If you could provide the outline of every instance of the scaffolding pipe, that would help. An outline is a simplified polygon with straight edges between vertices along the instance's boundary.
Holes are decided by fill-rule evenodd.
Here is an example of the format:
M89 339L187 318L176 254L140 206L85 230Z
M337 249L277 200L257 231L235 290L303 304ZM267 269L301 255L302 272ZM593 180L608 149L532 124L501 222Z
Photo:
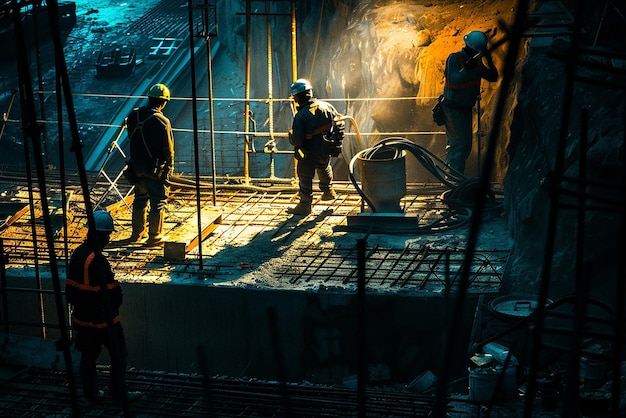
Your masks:
M296 9L295 0L291 0L291 53L292 75L292 81L295 82L298 76L297 63L297 37L296 14ZM297 160L293 157L293 177L297 179ZM289 102L293 112L294 109L293 104L294 102Z
M216 204L216 170L215 147L214 117L213 98L213 84L211 48L211 35L209 30L208 11L209 3L208 5L208 0L205 0L203 11L203 23L204 27L207 52L207 64L208 86L209 109L210 123L211 158L212 177L213 187L212 202L214 207Z
M268 82L268 108L269 130L270 139L267 142L264 147L264 152L269 153L270 159L270 167L269 165L270 172L269 176L271 178L275 177L275 165L274 152L276 147L275 145L274 130L273 97L273 73L272 46L270 5L270 1L266 0L266 12L267 48L267 60Z

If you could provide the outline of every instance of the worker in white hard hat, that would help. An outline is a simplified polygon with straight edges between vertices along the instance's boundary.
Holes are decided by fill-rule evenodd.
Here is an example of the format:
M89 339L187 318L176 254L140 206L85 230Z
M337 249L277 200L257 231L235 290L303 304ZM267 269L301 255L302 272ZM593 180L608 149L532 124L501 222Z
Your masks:
M464 35L465 46L459 51L451 54L447 58L444 74L445 78L443 106L444 110L447 141L446 152L446 163L453 169L463 174L465 170L466 159L471 154L473 126L472 122L473 108L480 93L481 78L494 83L499 78L498 71L493 62L489 53L487 37L483 31L475 30Z
M317 172L322 200L334 200L337 195L332 186L333 173L330 161L331 155L334 155L334 149L325 138L334 127L336 121L340 115L330 103L315 98L313 94L313 87L307 79L298 79L291 86L291 95L296 105L296 112L289 135L290 142L294 147L294 157L298 161L297 170L299 182L299 202L295 207L288 209L289 213L296 215L308 215L311 211L313 196L313 179Z
M127 392L125 388L126 350L125 340L119 314L119 309L122 303L122 290L119 282L115 280L110 264L101 251L109 243L111 234L114 230L114 222L110 213L104 210L98 210L93 213L93 224L88 225L87 239L73 251L68 265L66 284L66 301L71 307L75 347L81 354L79 370L83 387L83 395L89 403L96 402L104 393L98 389L96 363L103 347L106 347L110 355L110 382L109 386L112 398L120 401L136 399L142 395L138 392Z
M132 215L132 231L129 241L138 243L145 242L149 245L161 244L163 237L162 229L164 220L165 210L170 189L170 176L173 170L174 160L174 143L170 120L164 115L162 111L171 99L170 90L166 85L158 83L152 86L148 93L148 104L142 107L133 109L126 118L126 124L130 141L130 157L126 171L128 181L135 185Z

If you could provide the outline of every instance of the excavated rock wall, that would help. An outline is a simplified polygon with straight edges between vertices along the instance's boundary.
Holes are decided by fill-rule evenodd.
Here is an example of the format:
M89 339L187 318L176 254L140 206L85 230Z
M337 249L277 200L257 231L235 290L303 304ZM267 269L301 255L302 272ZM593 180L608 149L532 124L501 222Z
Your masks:
M447 55L463 47L463 35L471 30L478 29L486 32L492 44L501 39L514 14L514 0L480 2L451 0L432 3L416 1L373 1L336 0L297 2L298 77L311 78L317 98L330 99L340 112L354 117L361 132L373 132L362 139L366 148L395 132L421 132L405 136L443 158L445 153L445 135L432 133L443 131L432 122L431 109L437 97L443 90L443 72ZM293 75L291 69L290 16L278 15L272 18L272 94L275 99L287 99ZM261 16L252 16L251 85L252 97L268 97L267 20ZM220 39L237 65L245 66L245 17L241 15L245 8L244 2L226 2L220 15L224 25L234 30L220 30ZM481 123L480 142L483 154L500 83L483 82L481 94ZM334 161L336 176L340 179L347 179L346 163L359 151L359 143L353 135L345 141L343 156ZM274 129L287 131L292 121L291 108L283 103L274 106ZM408 181L433 181L433 177L411 160L407 164ZM508 140L505 134L500 142L498 154L503 158L497 165L495 178L501 180L506 169L505 149ZM477 175L479 149L475 144L467 169L469 175ZM495 49L492 54L496 66L502 67L507 48L506 44ZM270 9L271 13L284 14L290 12L289 2L277 2ZM265 13L265 6L257 1L252 13ZM267 111L259 106L256 110L257 120L263 120ZM288 148L288 144L279 143L279 149Z
M505 204L515 242L507 273L509 290L513 292L533 293L538 289L546 248L547 235L554 231L554 248L546 259L552 266L550 277L550 297L556 299L574 292L576 272L584 270L584 277L590 280L590 295L610 304L614 302L617 273L620 232L620 218L616 203L620 195L618 185L623 183L623 167L625 112L624 91L610 86L611 81L617 81L619 76L600 71L578 70L576 74L610 84L603 86L579 81L573 84L570 119L562 150L558 146L561 135L566 86L566 67L564 61L550 57L550 52L568 51L569 45L560 41L547 48L532 49L524 69L522 84L514 119L511 140L509 147L510 163L505 182ZM577 210L560 206L555 224L549 224L549 211L555 195L550 181L559 154L563 160L563 175L572 178L580 178L582 167L586 167L586 177L590 183L584 188L584 192L613 201L608 203L593 199L583 203L595 206L611 206L613 210L586 210L581 214ZM577 197L562 193L559 201L563 204L578 205ZM578 191L578 183L565 181L560 186L569 191ZM586 151L581 148L580 137L586 134L589 140ZM577 243L582 241L583 259L576 258ZM583 131L582 121L586 110L588 117L588 129ZM586 155L581 167L580 154Z

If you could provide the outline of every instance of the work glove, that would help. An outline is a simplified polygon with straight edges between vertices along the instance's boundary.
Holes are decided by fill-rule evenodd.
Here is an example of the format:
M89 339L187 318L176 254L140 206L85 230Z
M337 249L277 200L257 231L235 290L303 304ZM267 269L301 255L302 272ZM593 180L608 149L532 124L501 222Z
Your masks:
M288 134L288 138L291 145L294 145L293 138L293 129L289 129Z

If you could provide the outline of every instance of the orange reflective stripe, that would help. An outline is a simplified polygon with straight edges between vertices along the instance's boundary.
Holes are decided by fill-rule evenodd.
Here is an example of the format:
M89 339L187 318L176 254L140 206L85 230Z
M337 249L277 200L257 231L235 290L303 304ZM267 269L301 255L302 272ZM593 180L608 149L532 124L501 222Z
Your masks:
M96 292L101 290L101 286L91 286L84 284L68 279L66 281L66 285L69 286L76 288L83 291L91 291ZM116 288L120 284L116 282L112 282L114 283L108 283L106 287L109 290Z
M96 323L89 321L83 321L79 320L74 317L73 320L73 324L79 326L92 328L101 329L109 327L107 322L101 323ZM113 323L116 324L120 322L120 318L121 317L117 316L113 318Z
M316 129L311 133L306 135L306 139L310 139L314 136L318 134L320 134L330 129L332 125L332 123L330 123L328 124L323 126Z
M96 292L101 290L100 285L92 286L89 274L89 267L91 263L95 257L95 252L93 252L86 258L83 270L83 274L84 282L80 283L74 280L68 278L66 281L66 285L76 288L83 291L91 291ZM111 283L107 283L106 288L110 290L120 285L115 281Z
M459 64L461 68L464 68L465 63L463 59L462 53L460 52L456 52L457 57L459 61Z
M450 89L453 90L463 89L478 86L480 87L481 81L479 77L477 80L467 81L469 82L454 85L450 84L446 78L445 82L445 86ZM461 52L456 52L455 54L458 59L460 67L463 69L465 65L465 60L464 62L463 56Z
M83 276L84 280L83 281L86 285L91 283L90 282L89 271L89 267L92 261L95 257L95 252L91 252L86 259L83 267L84 271L83 272Z

